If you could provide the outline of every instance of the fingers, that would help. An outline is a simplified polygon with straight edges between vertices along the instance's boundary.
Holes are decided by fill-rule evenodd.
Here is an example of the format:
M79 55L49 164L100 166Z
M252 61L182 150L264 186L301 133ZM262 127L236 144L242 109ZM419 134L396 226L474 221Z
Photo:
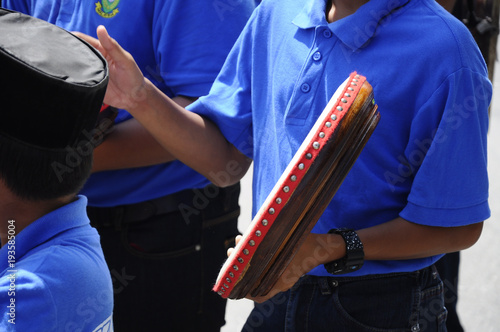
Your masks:
M105 27L101 25L97 27L97 36L100 42L104 48L108 51L112 50L117 45L118 45L116 41L112 38L109 35Z
M238 235L235 237L235 241L236 245L241 241L242 237L242 235ZM232 253L234 250L234 248L228 248L227 253L228 258Z
M109 59L110 58L120 63L124 61L132 60L132 56L125 50L120 46L118 42L109 35L105 27L101 25L97 29L97 34L100 44L107 54Z
M85 34L76 31L71 33L84 40L91 45L96 48L101 48L101 46L99 40L95 38Z
M80 32L72 32L73 34L82 39L98 50L106 57L111 56L111 58L120 60L127 56L127 52L112 38L109 35L105 27L101 25L97 27L97 33L98 39Z
M235 243L238 244L241 240L243 237L242 235L237 235L235 238Z

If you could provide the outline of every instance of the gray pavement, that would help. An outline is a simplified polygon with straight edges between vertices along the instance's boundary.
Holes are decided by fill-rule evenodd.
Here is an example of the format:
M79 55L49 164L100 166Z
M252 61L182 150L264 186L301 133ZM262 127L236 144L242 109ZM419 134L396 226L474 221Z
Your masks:
M461 253L461 259L458 296L458 313L466 332L500 332L500 209L500 148L499 144L500 140L500 65L497 61L493 84L494 88L488 142L488 162L490 182L490 196L491 218L486 221L481 237L475 245ZM242 300L230 300L227 307L226 316L226 324L220 332L233 332L240 331L253 305L251 301L244 299ZM251 170L242 181L242 194L240 200L242 208L242 215L240 219L240 231L243 231L251 220ZM464 170L465 177L468 170Z

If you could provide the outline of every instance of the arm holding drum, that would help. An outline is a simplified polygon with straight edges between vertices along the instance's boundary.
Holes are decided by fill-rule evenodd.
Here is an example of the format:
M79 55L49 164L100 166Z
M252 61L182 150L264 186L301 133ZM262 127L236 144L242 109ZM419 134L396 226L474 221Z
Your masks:
M213 290L225 298L239 299L248 296L256 297L266 295L280 277L330 202L373 132L380 118L373 96L373 89L364 77L354 72L337 90L323 111L308 135L245 232L235 249L222 267Z

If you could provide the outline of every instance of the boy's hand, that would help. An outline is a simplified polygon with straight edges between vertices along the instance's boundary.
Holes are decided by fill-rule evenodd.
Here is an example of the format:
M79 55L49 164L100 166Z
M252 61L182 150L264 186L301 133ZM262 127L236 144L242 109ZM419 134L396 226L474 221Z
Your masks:
M343 240L339 235L331 234L316 234L312 233L307 236L305 241L299 249L290 263L271 290L265 296L253 297L248 294L247 298L259 303L263 302L271 298L277 294L288 290L304 275L317 266L340 258L345 255L345 245ZM236 236L236 244L240 241L243 236ZM229 247L227 254L230 255L234 249Z
M132 56L119 45L114 39L110 37L104 26L98 26L97 31L98 40L92 37L78 32L74 32L75 35L89 43L99 51L106 59L108 63L110 75L108 86L104 101L107 104L118 108L127 109L136 108L140 103L145 101L147 96L147 82Z

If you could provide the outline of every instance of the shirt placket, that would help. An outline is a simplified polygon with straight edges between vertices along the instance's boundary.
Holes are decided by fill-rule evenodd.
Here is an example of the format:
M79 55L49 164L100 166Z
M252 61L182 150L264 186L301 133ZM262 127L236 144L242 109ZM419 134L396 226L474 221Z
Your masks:
M311 111L315 111L313 108L316 103L314 99L319 90L324 89L324 84L320 84L323 80L326 62L336 40L332 32L325 26L319 26L314 29L314 40L305 59L303 67L297 80L294 89L291 99L290 108L286 115L286 125L303 125L308 117Z

